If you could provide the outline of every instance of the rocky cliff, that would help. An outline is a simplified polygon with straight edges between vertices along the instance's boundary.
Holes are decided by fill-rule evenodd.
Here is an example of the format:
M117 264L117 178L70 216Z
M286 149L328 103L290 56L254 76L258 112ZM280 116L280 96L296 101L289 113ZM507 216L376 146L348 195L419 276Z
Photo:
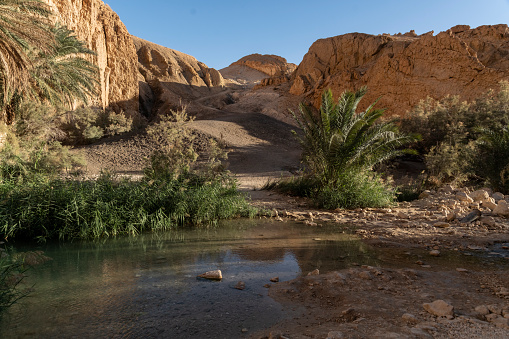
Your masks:
M382 95L377 107L388 107L387 114L403 115L420 101L428 96L438 99L450 94L457 95L466 100L477 97L491 88L497 88L500 80L509 80L509 29L507 25L483 26L473 29L468 26L456 26L447 31L435 35L431 32L418 36L413 32L405 34L377 36L355 33L318 40L310 48L290 80L290 94L307 96L315 105L319 105L319 98L324 89L331 88L336 96L346 89L354 90L364 85L368 86L369 91L364 102L365 106Z
M100 77L100 93L95 100L95 104L115 109L116 111L123 110L127 112L138 112L138 99L137 60L136 50L132 40L125 26L114 11L100 0L44 0L53 10L55 14L53 20L62 24L75 31L78 38L86 43L87 47L97 52L97 56L93 57L95 64L99 67Z
M276 55L271 55L251 54L240 59L229 66L220 70L220 71L224 78L231 79L241 84L250 85L254 85L259 83L264 79L271 77L288 77L297 67L295 64L286 62L288 61L284 58Z
M205 98L224 91L227 83L218 71L208 67L191 56L172 49L155 44L133 36L133 40L137 50L138 60L141 112L148 116L166 113L170 109L176 109L183 105L187 105L189 110L193 113L199 111L197 100Z

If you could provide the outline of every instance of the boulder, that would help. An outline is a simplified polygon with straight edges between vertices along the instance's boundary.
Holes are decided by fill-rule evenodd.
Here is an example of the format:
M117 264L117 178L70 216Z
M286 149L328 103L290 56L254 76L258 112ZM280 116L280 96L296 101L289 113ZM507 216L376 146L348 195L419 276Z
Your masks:
M469 194L470 197L475 201L484 201L484 200L489 198L490 197L488 192L485 190L484 190L480 189L482 190L477 190Z
M494 198L490 197L481 201L482 206L490 209L493 210L495 209L497 205Z
M437 300L431 303L427 303L423 304L423 308L429 313L439 317L444 317L451 318L453 317L454 307L446 302L442 300Z
M491 197L496 201L503 200L504 200L505 197L504 194L503 194L499 192L494 192L496 193L493 193Z
M507 217L509 216L509 203L504 200L500 200L495 208L493 209L493 213L500 216Z

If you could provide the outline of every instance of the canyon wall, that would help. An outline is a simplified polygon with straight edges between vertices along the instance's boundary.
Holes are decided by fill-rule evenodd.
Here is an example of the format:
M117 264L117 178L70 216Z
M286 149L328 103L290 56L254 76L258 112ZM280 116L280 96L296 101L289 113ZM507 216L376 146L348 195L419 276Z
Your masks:
M507 25L483 26L473 29L468 26L456 26L447 31L435 35L431 32L419 36L412 32L404 34L392 35L385 34L376 36L365 34L353 33L315 41L290 79L290 94L307 97L315 106L319 105L321 93L330 87L336 97L344 90L355 90L367 84L369 90L361 109L381 96L377 108L387 108L387 115L403 115L420 101L428 96L439 99L449 94L458 95L465 100L473 99L490 89L496 89L500 80L509 80L509 29Z
M97 52L97 56L91 57L93 62L99 67L100 89L97 97L93 99L93 103L104 108L108 107L118 111L122 110L131 113L138 112L139 102L138 98L139 92L137 74L137 58L135 46L125 26L114 11L100 0L44 0L54 11L53 21L62 24L75 31L77 37L86 43L87 47Z

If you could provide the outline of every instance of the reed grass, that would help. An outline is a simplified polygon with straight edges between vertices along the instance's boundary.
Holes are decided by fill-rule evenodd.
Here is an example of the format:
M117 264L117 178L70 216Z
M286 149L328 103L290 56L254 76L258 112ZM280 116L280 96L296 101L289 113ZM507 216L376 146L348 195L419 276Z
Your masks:
M96 180L82 180L40 177L36 177L22 183L11 180L4 180L0 185L0 193L3 198L0 202L0 232L4 238L21 238L42 240L51 239L67 240L76 238L89 239L121 235L133 235L149 231L162 231L185 225L213 225L217 220L236 217L252 217L257 213L256 209L250 206L245 196L237 191L235 183L230 180L226 182L218 178L211 181L198 183L183 177L173 180L147 180L135 181L127 179L119 179L105 173Z

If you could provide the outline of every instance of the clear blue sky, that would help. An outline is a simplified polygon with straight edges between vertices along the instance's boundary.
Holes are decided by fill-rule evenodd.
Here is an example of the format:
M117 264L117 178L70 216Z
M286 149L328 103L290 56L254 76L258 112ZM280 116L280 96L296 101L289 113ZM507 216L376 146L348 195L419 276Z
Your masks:
M366 0L362 1L324 0L312 1L294 0L121 0L104 0L120 17L131 34L164 46L192 55L209 66L219 70L246 55L254 53L279 55L296 64L300 63L311 44L318 39L354 32L374 34L406 32L413 29L419 34L433 30L437 33L459 24L466 24L472 27L504 23L509 25L509 0L430 0L426 1Z

